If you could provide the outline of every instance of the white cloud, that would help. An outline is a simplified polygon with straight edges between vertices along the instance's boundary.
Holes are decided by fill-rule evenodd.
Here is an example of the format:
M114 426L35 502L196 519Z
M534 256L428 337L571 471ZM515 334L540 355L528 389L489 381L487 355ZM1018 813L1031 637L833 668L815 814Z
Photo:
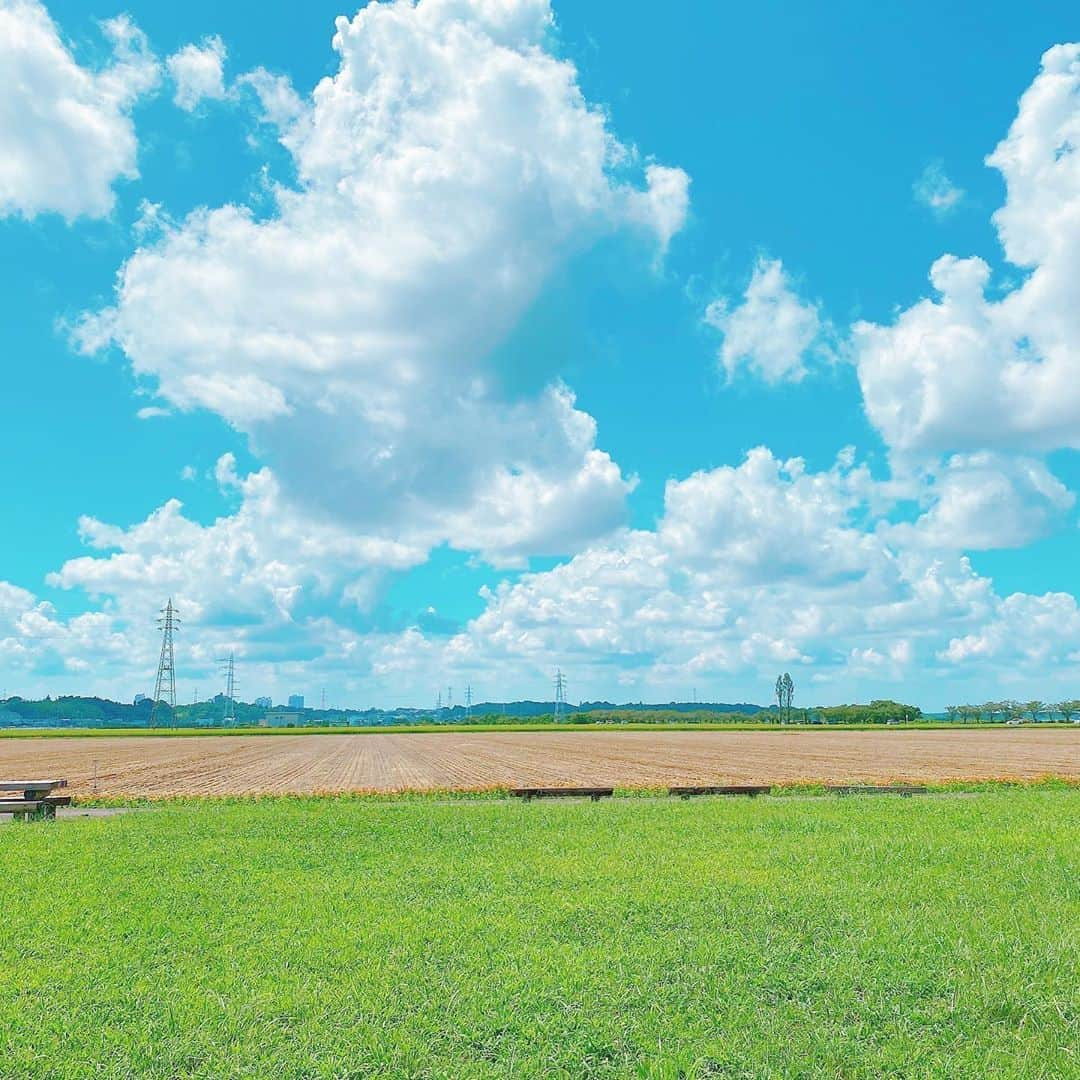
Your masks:
M730 380L742 365L769 384L801 380L807 372L806 361L811 356L827 357L832 354L824 340L830 330L822 319L817 305L800 299L794 290L780 260L759 259L741 303L733 307L723 298L712 302L706 310L705 321L724 335L718 357Z
M933 162L927 165L912 187L916 200L928 208L938 217L945 217L952 213L964 199L966 193L949 179L941 162Z
M264 221L237 205L199 211L131 258L121 271L115 306L83 323L82 345L120 344L137 373L157 379L161 396L180 408L208 407L246 433L292 497L366 532L414 536L480 550L497 562L517 561L526 553L556 553L619 524L630 482L595 444L595 425L556 379L560 357L551 356L547 390L526 392L510 385L489 359L555 267L601 235L620 228L645 231L661 249L686 217L688 179L680 170L640 163L606 128L604 115L583 100L573 65L545 51L552 17L546 0L476 1L370 4L335 26L340 68L302 104L288 84L262 71L246 77L297 164L298 190L274 189L277 213Z
M879 483L845 450L830 469L812 473L799 458L783 460L758 447L739 465L706 470L667 485L664 513L654 530L624 530L555 567L481 590L486 609L459 632L444 635L364 628L365 614L378 607L388 576L424 561L426 548L354 533L293 506L268 468L241 476L231 455L219 459L214 474L223 491L239 501L235 512L201 525L171 499L142 522L123 528L84 517L79 530L89 550L48 577L50 587L86 591L98 608L69 621L27 591L0 584L0 656L22 687L85 689L88 662L96 689L128 694L148 678L156 661L154 615L169 595L185 616L180 661L184 684L213 681L215 655L234 649L243 664L245 685L279 695L300 685L329 685L350 702L424 702L427 687L470 679L488 697L545 693L555 663L572 672L575 697L684 697L692 685L722 697L765 698L778 669L792 670L804 702L893 693L911 699L972 695L1066 692L1080 644L1080 612L1068 594L1000 596L952 544L955 532L982 526L991 498L957 510L954 487L982 482L995 463L980 457L957 459L930 485L930 506L914 526L890 526L880 515L892 505L888 484ZM1060 489L1033 463L1022 492L1042 491L1049 504L1066 501Z
M167 58L165 62L168 73L175 85L174 101L181 109L191 112L204 100L220 100L226 97L223 68L227 53L225 45L220 37L213 35L204 38L201 44L188 44Z
M212 624L248 616L269 622L291 620L294 609L307 597L335 602L346 586L360 574L389 569L400 570L424 561L425 551L397 541L360 536L298 511L283 498L275 476L266 468L246 476L238 475L232 455L225 455L218 461L214 475L221 489L240 498L238 510L205 526L185 516L180 501L172 498L142 522L124 530L87 516L79 519L80 536L88 547L107 554L91 554L72 559L48 577L48 585L65 589L80 588L93 598L111 598L118 612L145 619L170 595L193 622Z
M459 678L512 680L511 685L536 685L556 663L572 671L581 696L609 692L616 683L641 687L657 701L695 685L769 686L779 667L789 666L799 682L814 677L815 696L855 696L862 681L876 693L911 694L915 681L977 679L983 691L1001 681L1001 660L1015 661L1015 678L1066 682L1070 655L1080 646L1080 621L1073 598L1058 594L1000 597L959 552L928 549L920 533L890 527L874 513L883 489L846 451L830 471L811 473L798 458L783 462L759 447L739 467L722 467L669 483L662 517L656 530L625 531L615 542L595 544L561 566L486 590L487 610L449 640L429 639L418 631L380 638L371 661L373 679L438 685L441 672L454 671ZM952 481L989 463L954 462ZM935 525L945 528L947 513L941 511ZM992 656L999 668L981 664Z
M863 322L853 328L854 353L868 416L894 450L907 453L1004 448L1038 450L1080 446L1080 305L1076 301L1076 283L1080 278L1080 44L1057 45L1043 55L1042 70L1022 97L1011 130L986 161L1001 172L1007 186L1006 204L993 216L1006 259L1025 273L1021 281L998 298L988 294L991 272L984 260L944 255L931 266L930 277L938 299L925 299L902 311L890 326Z
M933 550L984 550L1021 547L1050 533L1063 524L1065 513L1074 506L1075 496L1037 460L985 451L951 457L927 486L925 497L933 503L914 524L896 526L893 537L904 543L917 544Z
M223 651L235 651L251 687L265 687L279 695L315 671L326 681L354 686L366 670L359 633L347 628L348 619L378 601L385 576L423 562L427 551L395 540L361 536L297 510L285 498L268 468L241 476L231 454L220 457L213 473L223 493L239 501L236 510L204 525L186 515L179 500L170 499L140 523L121 528L87 516L79 520L79 532L88 554L69 560L45 580L51 588L85 591L96 608L67 620L28 591L0 581L0 660L20 692L106 692L126 699L152 676L159 640L153 629L158 610L170 596L184 619L177 655L181 676L188 688L196 680L216 684L216 658ZM196 474L187 467L184 479Z
M1055 592L1039 596L1014 593L998 603L992 619L972 633L952 638L939 654L939 659L953 665L998 661L1025 667L1029 670L1046 671L1056 664L1075 664L1077 647L1080 642L1080 610L1074 597L1066 593Z
M261 110L261 120L284 131L305 116L307 107L294 88L290 80L285 76L272 74L263 68L259 67L240 76L236 82L238 88L250 87L258 99Z
M101 29L112 45L112 63L98 72L78 64L43 5L33 0L0 0L0 77L5 91L0 96L0 217L17 214L28 218L54 211L69 220L82 216L103 217L113 209L115 181L137 177L137 141L130 114L133 103L159 81L159 66L141 32L124 16L103 22Z

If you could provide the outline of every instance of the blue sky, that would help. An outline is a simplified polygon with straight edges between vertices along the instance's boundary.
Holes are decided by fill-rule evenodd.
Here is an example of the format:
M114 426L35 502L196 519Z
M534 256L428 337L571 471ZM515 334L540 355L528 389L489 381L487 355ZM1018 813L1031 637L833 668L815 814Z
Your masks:
M243 696L320 690L340 704L426 704L440 686L473 684L478 698L544 697L556 664L570 673L572 698L766 700L777 670L791 669L806 703L895 695L937 709L950 700L1071 695L1080 642L1074 491L1080 483L1080 332L1075 281L1080 279L1080 53L1075 15L1063 4L1003 5L700 5L629 20L624 4L424 0L346 12L324 5L107 5L0 0L0 73L16 90L0 118L0 225L6 446L2 479L12 513L0 567L0 681L9 692L146 692L156 663L153 612L172 594L184 612L180 697L215 686L215 655L237 652Z

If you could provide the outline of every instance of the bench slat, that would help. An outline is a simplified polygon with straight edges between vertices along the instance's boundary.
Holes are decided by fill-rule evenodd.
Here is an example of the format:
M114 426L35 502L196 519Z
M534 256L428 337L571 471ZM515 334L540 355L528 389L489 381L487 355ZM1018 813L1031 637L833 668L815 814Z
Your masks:
M55 789L67 787L66 779L32 779L24 780L0 781L0 792L21 792L23 801L26 802L50 798Z
M595 801L604 797L612 797L615 788L609 787L564 787L542 788L518 788L510 790L510 795L528 800L535 798L574 797L589 797Z
M894 794L905 796L928 793L928 789L924 786L905 785L878 786L874 785L833 785L828 789L839 794Z
M71 795L51 795L47 798L39 799L0 799L0 813L31 813L43 809L56 811L56 807L71 807Z

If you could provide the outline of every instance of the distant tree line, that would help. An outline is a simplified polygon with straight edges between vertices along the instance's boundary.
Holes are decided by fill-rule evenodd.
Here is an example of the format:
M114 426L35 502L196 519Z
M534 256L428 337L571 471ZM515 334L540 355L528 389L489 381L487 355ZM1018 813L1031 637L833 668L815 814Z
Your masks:
M789 676L781 676L776 683L776 704L764 710L746 706L734 709L635 706L581 707L560 718L564 725L613 724L737 724L872 725L918 721L924 718L920 707L888 699L875 699L868 703L796 708L793 701L795 687ZM395 713L375 709L363 710L265 708L238 701L233 704L235 726L254 726L281 713L278 722L297 727L351 725L437 724L451 726L472 723L507 726L556 722L550 711L525 716L477 711L469 718L461 708L436 714L423 710L402 710ZM0 701L0 725L6 716L39 726L67 720L86 726L148 727L153 702L146 698L137 704L120 703L97 697L65 696L35 700L14 697ZM972 705L948 705L945 711L949 721L958 723L1073 721L1080 718L1080 699L1053 703L1008 700ZM224 726L228 703L222 694L210 700L159 710L161 726Z
M1054 703L1048 703L1037 700L1021 702L1015 700L991 701L980 704L946 705L946 714L950 720L957 722L1014 722L1029 719L1034 722L1051 721L1057 716L1067 723L1080 716L1080 700L1070 699Z
M147 698L136 705L116 702L98 697L72 696L49 697L39 700L29 700L17 696L0 701L0 710L28 720L43 721L65 719L136 725L148 723L153 703Z

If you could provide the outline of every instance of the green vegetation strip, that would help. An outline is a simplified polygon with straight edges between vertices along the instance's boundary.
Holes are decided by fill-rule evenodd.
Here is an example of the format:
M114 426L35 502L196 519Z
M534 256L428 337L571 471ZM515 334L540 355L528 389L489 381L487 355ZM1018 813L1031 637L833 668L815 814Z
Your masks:
M285 798L175 805L110 818L0 827L0 1042L3 1076L35 1078L444 1077L1059 1077L1079 1074L1080 790L1046 785L935 799L614 799L599 803Z
M757 731L779 733L795 731L883 731L938 730L967 731L992 729L1006 731L1016 730L999 723L962 723L921 721L892 726L877 724L852 724L834 725L737 722L625 722L585 723L575 721L563 723L551 722L416 724L364 726L242 727L155 728L124 727L120 728L0 728L0 738L156 737L238 736L242 735L283 736L334 734L379 734L523 732L704 731ZM1055 722L1031 725L1040 730L1077 731L1074 725Z

